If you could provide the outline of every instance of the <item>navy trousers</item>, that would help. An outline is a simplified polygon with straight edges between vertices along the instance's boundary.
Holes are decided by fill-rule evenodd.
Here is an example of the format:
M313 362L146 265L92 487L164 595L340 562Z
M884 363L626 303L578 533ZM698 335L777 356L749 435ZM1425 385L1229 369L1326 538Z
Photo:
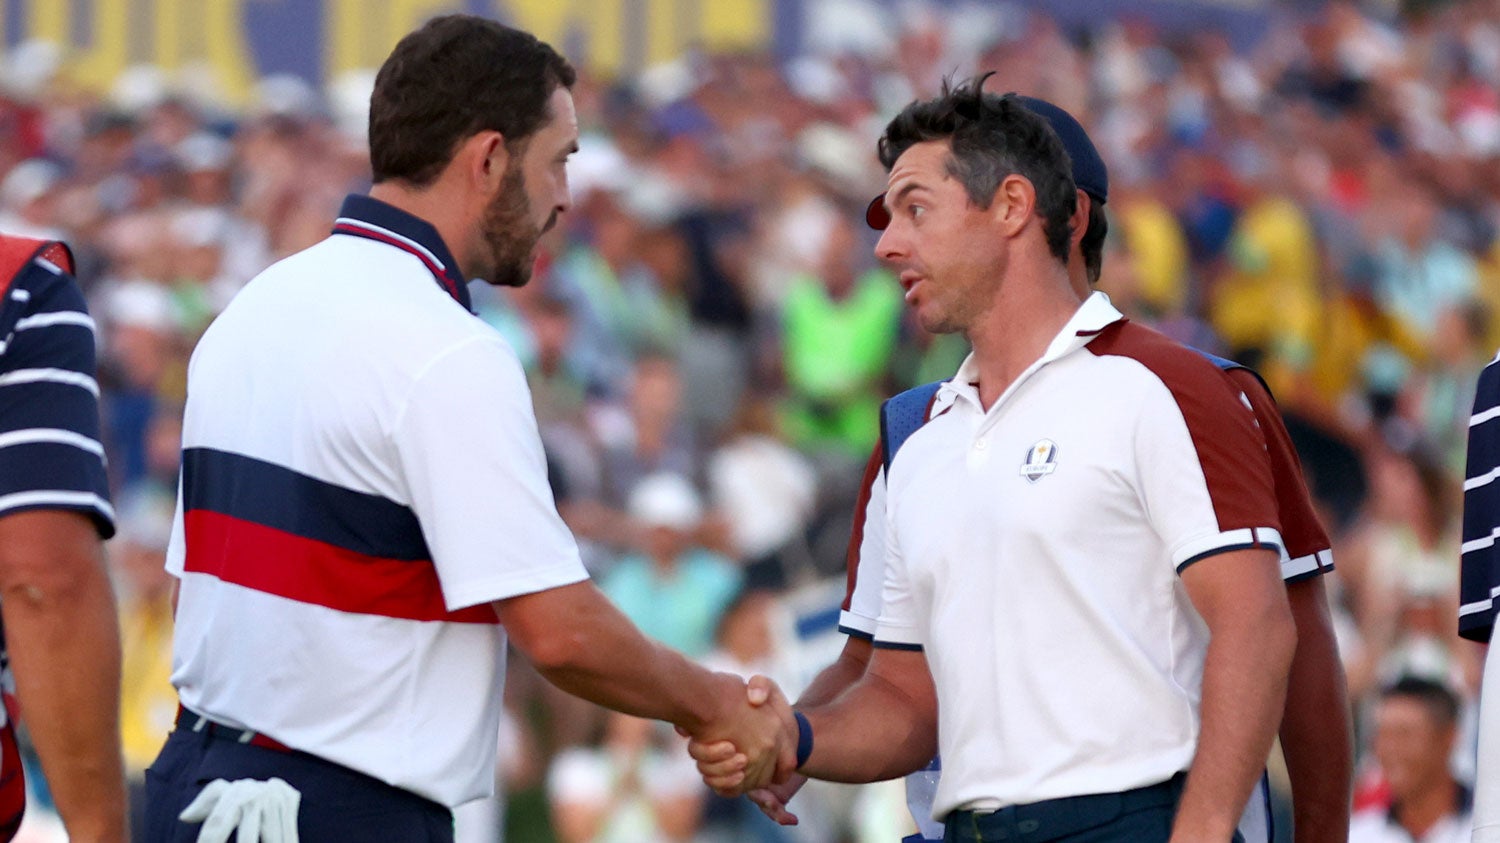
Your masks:
M945 843L1123 843L1166 843L1170 837L1177 804L1186 775L1180 774L1165 782L1122 792L1069 797L1008 807L992 812L955 811L945 818ZM1244 843L1237 831L1234 835L1234 843Z
M297 825L301 843L453 843L453 817L447 807L347 768L302 752L287 752L238 742L187 728L174 729L154 764L145 773L148 804L145 821L146 840L156 843L194 843L201 825L184 823L176 817L210 781L220 778L228 780L282 778L302 794Z

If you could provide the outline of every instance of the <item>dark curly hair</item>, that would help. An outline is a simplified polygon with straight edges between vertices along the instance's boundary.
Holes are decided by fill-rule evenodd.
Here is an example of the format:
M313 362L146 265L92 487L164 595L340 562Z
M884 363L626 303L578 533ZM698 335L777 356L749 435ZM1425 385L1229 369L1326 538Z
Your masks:
M573 67L553 48L532 35L488 19L467 15L437 16L401 40L379 70L370 103L369 140L374 183L395 179L419 188L430 184L449 162L461 141L487 129L501 133L511 153L522 151L531 135L548 120L548 100L559 86L570 89L577 79Z
M1076 207L1076 190L1071 173L1071 162L1062 144L1047 122L1020 103L1014 94L997 95L983 92L983 84L992 73L971 78L955 86L945 78L940 97L910 104L888 124L878 144L879 157L888 172L910 147L928 141L949 140L951 150L947 171L962 183L970 200L979 207L988 209L1001 182L1010 174L1022 175L1033 184L1049 250L1059 261L1067 262L1071 217Z
M1089 216L1084 234L1080 241L1080 250L1085 267L1087 280L1090 285L1096 285L1099 281L1102 271L1104 245L1108 234L1108 222L1103 202L1090 194L1090 205Z

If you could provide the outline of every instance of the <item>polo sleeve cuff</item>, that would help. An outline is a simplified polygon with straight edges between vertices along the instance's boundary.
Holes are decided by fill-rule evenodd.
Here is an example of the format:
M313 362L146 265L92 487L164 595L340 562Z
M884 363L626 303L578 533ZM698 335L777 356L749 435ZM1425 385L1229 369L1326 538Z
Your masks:
M0 517L27 511L40 510L55 510L76 512L89 518L93 523L101 539L107 540L115 535L115 513L109 501L97 493L66 490L30 490L0 497Z
M446 609L453 611L509 598L575 584L590 579L581 563L574 564L570 563L525 571L517 575L493 578L475 583L467 583L461 588L444 590Z
M1458 613L1459 637L1482 643L1490 643L1495 619L1494 599L1500 588L1493 589L1490 596L1474 602L1461 605Z
M874 637L878 627L877 619L849 610L841 610L839 617L838 629L845 634L869 640Z
M1293 583L1317 577L1332 571L1334 567L1332 550L1327 548L1294 559L1284 557L1281 563L1283 580L1288 583Z
M1205 558L1225 552L1253 549L1265 549L1284 554L1284 543L1277 529L1269 527L1252 527L1228 531L1192 539L1180 544L1173 552L1172 561L1179 574L1193 564Z
M873 638L873 647L884 649L921 650L923 646L922 640L916 628L885 622L880 622Z

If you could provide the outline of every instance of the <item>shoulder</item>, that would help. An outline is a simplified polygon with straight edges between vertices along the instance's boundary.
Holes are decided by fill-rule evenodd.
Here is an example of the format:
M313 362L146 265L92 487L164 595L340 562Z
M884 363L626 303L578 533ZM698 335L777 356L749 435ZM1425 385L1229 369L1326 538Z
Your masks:
M9 282L5 287L7 308L15 303L26 310L35 311L70 309L80 311L86 310L84 297L74 278L60 265L42 256L37 256L21 265L10 278L4 280Z
M1174 340L1153 329L1128 320L1122 320L1105 328L1086 347L1097 357L1120 357L1134 360L1164 380L1201 379L1221 381L1224 370L1212 356Z
M1206 354L1182 344L1150 328L1128 321L1121 321L1106 328L1087 347L1096 357L1129 359L1134 362L1169 389L1180 403L1184 396L1199 398L1232 398L1235 394L1223 369Z

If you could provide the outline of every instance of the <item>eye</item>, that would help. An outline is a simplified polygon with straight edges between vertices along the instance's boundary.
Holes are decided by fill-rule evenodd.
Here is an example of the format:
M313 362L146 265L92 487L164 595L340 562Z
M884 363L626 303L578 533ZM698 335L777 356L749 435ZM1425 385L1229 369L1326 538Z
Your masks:
M921 219L924 215L927 208L919 204L913 203L908 206L908 214L915 220Z

